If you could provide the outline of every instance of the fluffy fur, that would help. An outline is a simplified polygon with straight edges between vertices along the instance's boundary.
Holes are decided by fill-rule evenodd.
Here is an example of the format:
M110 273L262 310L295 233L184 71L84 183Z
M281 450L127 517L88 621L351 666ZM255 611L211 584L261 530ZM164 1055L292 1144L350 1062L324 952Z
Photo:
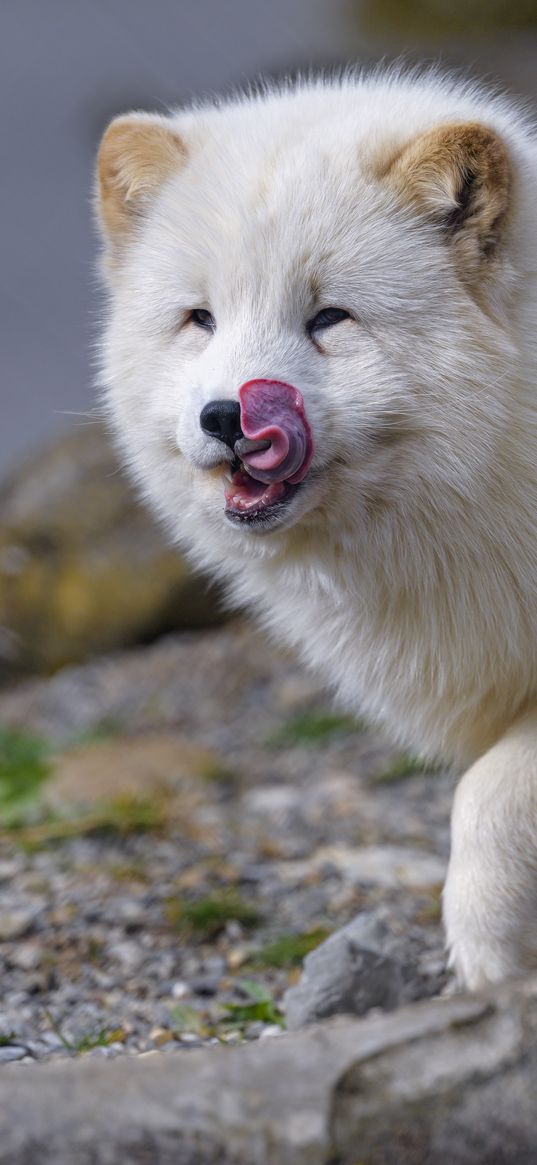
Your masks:
M113 428L143 493L196 563L226 579L233 598L254 608L268 629L298 649L335 689L343 704L387 725L403 743L425 756L471 766L459 785L454 809L452 854L443 903L451 963L471 989L537 965L537 497L537 144L525 115L508 100L432 73L419 76L394 72L309 81L161 116L131 114L112 123L100 146L98 191L111 310L103 345L104 382ZM215 397L236 399L240 385L258 377L294 384L303 395L315 442L313 467L277 527L263 531L231 526L223 511L223 446L200 430L200 410ZM352 317L314 335L306 326L320 308L343 307ZM188 313L195 308L212 312L215 332L196 326Z

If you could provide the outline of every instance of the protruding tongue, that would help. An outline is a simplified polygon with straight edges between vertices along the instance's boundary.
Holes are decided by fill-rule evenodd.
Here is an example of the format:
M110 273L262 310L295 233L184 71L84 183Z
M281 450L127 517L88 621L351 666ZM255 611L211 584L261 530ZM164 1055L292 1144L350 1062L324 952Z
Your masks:
M291 484L298 484L305 476L310 466L313 455L313 440L309 424L306 417L303 398L299 390L286 383L261 379L247 382L239 390L242 430L247 440L268 442L268 447L243 453L242 458L250 475L259 481L267 483L287 481Z

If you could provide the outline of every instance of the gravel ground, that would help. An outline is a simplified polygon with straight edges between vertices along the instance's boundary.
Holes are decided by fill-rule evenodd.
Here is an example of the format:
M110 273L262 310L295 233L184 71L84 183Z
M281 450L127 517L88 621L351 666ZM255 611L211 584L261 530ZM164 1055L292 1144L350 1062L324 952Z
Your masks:
M20 812L6 816L0 835L0 1063L64 1056L138 1054L158 1048L171 1052L205 1043L264 1038L280 1033L282 993L298 979L302 954L362 910L375 911L407 944L416 968L414 997L439 993L445 983L439 900L448 851L448 819L454 779L450 773L422 773L377 732L335 714L328 697L289 657L272 649L248 624L238 622L222 630L169 637L150 647L66 670L49 679L32 680L0 696L0 727L47 741L51 751L50 774Z

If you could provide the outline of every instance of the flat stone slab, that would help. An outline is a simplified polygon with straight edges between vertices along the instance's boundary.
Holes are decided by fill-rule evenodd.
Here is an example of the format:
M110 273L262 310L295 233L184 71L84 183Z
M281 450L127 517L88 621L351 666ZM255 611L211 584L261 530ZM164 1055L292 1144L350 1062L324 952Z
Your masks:
M480 997L462 996L424 1001L388 1014L371 1015L359 1020L342 1018L244 1047L195 1050L175 1056L160 1053L114 1061L80 1060L39 1065L9 1065L2 1069L0 1093L0 1165L166 1165L447 1165L529 1165L537 1161L537 977Z

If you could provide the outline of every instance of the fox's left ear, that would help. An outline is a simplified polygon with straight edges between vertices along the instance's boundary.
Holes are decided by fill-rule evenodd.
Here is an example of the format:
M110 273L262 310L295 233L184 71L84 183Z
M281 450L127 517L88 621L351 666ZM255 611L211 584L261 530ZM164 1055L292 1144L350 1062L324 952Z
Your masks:
M502 140L494 131L479 123L453 123L442 125L415 138L382 168L380 176L388 180L404 200L437 224L454 249L459 273L466 282L473 282L477 276L482 276L496 254L502 241L510 204L512 180L512 168L507 150Z
M97 208L106 241L115 250L124 242L162 184L174 171L180 169L186 159L187 151L181 137L169 119L158 115L135 113L116 117L108 127L101 142L97 162Z

